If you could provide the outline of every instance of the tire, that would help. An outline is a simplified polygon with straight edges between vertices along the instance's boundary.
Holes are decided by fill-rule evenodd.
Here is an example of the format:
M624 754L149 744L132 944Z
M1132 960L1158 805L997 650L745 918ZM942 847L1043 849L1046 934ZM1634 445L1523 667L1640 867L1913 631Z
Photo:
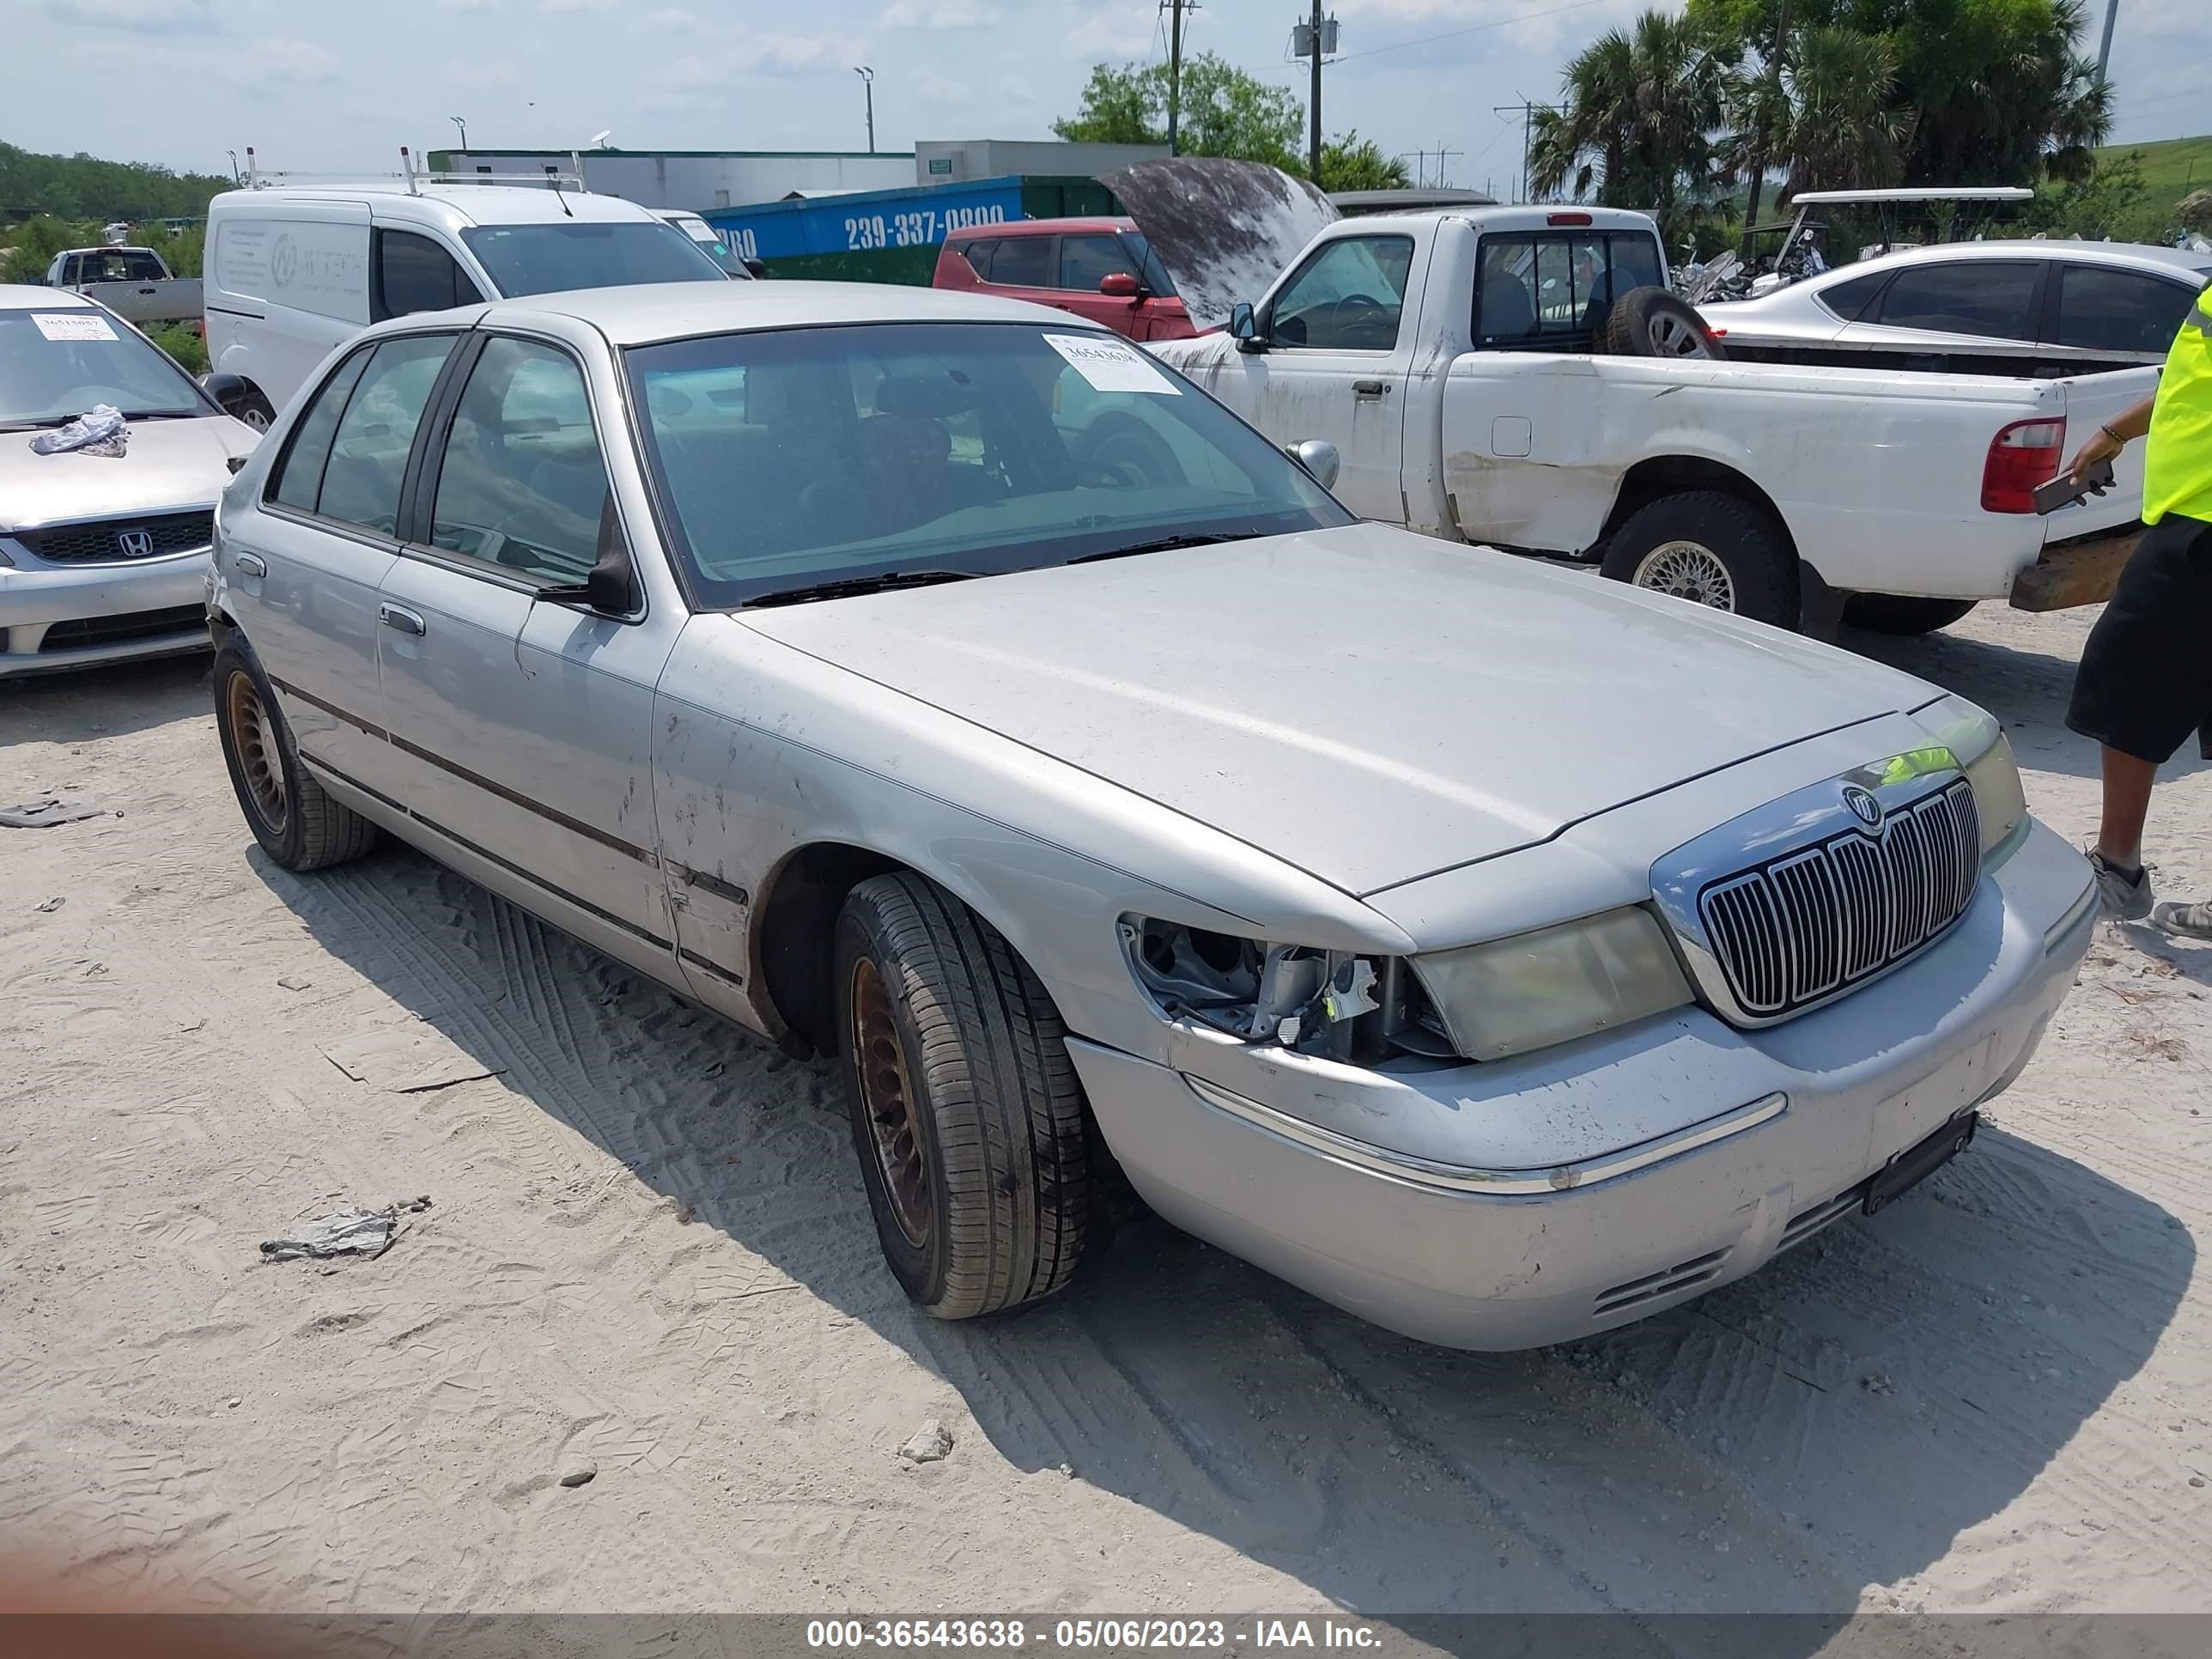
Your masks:
M1782 627L1795 628L1800 609L1796 559L1784 532L1765 510L1743 498L1718 490L1698 490L1661 497L1635 512L1609 539L1601 569L1607 577Z
M1656 286L1634 287L1616 298L1609 307L1598 349L1609 355L1687 358L1721 361L1728 355L1698 312L1688 301L1668 289Z
M242 404L237 417L250 428L260 432L266 432L274 422L275 410L264 396L256 387Z
M838 918L834 941L838 1027L855 1147L886 1262L910 1298L932 1315L950 1321L998 1313L1052 1294L1072 1279L1082 1253L1091 1199L1084 1097L1065 1046L1066 1030L1042 987L1004 939L951 896L923 878L902 872L873 878L853 890Z
M248 647L234 634L217 647L213 669L214 700L219 738L231 781L249 828L269 858L287 870L302 873L357 858L369 851L376 842L376 826L331 797L301 763L295 739L267 680Z
M1975 610L1978 600L1859 593L1850 596L1844 607L1843 620L1847 624L1868 631L1899 636L1913 636L1942 629Z

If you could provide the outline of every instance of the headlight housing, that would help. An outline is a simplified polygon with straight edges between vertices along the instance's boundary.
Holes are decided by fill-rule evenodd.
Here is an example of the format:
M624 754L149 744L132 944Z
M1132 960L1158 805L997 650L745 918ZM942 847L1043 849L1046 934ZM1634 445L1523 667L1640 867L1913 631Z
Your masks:
M1498 1060L1605 1030L1692 1002L1692 989L1657 919L1641 907L1629 907L1516 936L1412 959L1459 1053L1476 1060Z
M2014 835L2028 814L2015 758L2000 723L1994 714L1954 695L1944 698L1917 716L1919 723L1934 733L1957 759L1973 791L1981 828L1981 851L1984 860Z

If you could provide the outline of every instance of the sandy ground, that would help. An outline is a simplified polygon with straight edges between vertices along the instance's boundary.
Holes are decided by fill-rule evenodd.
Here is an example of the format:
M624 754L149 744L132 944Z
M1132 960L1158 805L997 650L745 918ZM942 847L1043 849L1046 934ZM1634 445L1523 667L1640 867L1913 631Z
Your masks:
M252 853L218 760L200 663L0 689L0 802L51 788L96 796L118 815L0 840L0 1536L65 1563L70 1585L175 1604L337 1611L417 1609L1734 1610L2212 1608L2212 1306L2197 1283L2197 1243L2212 1226L2207 1123L2212 952L2108 928L2044 1048L1972 1152L1911 1198L1684 1310L1570 1348L1491 1358L1430 1350L1364 1326L1154 1222L1125 1235L1074 1293L1022 1319L954 1328L915 1316L879 1264L832 1076L787 1060L403 848L302 880ZM1858 644L1984 702L2012 726L2035 811L2078 839L2094 823L2094 753L2058 723L2087 614L2035 620L1988 607L1946 636ZM262 1265L257 1245L338 1199L434 1200L376 1261ZM2212 769L2178 760L2158 799L2151 851L2169 888L2212 895ZM950 1457L917 1468L896 1449L932 1416L955 1437Z

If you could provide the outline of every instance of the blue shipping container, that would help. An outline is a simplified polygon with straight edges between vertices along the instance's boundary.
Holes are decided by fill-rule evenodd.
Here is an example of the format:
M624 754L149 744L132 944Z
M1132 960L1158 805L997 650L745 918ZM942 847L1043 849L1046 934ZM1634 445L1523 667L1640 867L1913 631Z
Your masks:
M960 184L860 192L710 210L702 216L740 256L771 263L804 258L936 248L951 229L1022 219L1021 179L1012 176Z

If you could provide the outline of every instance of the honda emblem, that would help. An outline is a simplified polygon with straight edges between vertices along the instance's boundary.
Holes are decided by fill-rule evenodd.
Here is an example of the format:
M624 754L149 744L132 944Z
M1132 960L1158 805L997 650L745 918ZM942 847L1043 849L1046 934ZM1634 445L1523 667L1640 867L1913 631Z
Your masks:
M140 558L151 556L155 550L155 539L151 532L142 527L116 532L114 541L117 550L126 558Z

